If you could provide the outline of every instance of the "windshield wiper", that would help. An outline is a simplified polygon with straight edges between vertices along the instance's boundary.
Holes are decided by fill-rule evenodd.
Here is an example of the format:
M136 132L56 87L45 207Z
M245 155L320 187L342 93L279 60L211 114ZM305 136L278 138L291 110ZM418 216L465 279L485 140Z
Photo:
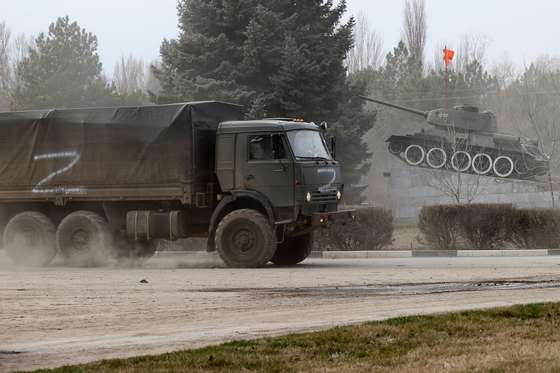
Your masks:
M319 160L330 161L330 159L323 157L313 157L301 156L297 156L298 159L309 160Z

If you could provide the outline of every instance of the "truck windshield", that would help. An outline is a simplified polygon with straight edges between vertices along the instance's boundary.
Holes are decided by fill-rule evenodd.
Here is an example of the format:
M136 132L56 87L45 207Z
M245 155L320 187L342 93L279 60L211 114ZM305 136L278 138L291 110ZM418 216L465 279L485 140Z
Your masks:
M321 135L318 131L306 130L300 130L298 131L291 131L287 133L290 143L295 155L299 159L318 159L331 160L332 158L328 150L326 149L325 144Z

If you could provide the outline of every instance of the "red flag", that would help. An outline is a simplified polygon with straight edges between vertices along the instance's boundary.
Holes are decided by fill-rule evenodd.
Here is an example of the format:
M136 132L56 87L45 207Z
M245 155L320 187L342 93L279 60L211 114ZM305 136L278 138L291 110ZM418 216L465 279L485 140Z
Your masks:
M444 60L445 66L448 66L452 61L454 57L455 53L454 51L449 49L447 47L443 50L444 56Z

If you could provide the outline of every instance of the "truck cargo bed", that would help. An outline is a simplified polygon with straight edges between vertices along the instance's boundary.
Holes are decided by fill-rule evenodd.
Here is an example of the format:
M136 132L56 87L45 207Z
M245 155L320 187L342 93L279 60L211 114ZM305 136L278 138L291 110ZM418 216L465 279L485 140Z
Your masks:
M83 200L145 200L178 199L187 204L196 191L213 181L215 131L221 121L244 119L241 108L235 105L216 102L197 102L177 104L119 108L71 109L0 113L0 201L32 200L39 201L62 199Z

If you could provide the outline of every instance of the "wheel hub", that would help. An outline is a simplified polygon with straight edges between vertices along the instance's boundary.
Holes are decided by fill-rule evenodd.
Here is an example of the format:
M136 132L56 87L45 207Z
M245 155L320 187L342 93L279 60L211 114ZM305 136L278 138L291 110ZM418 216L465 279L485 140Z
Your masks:
M80 251L86 250L89 246L91 239L91 235L87 232L83 230L80 229L73 233L72 237L72 241L75 247Z
M256 238L254 233L247 229L242 229L234 233L233 240L234 247L241 252L247 252L253 248L255 244Z
M37 232L30 228L28 229L22 229L20 238L21 237L23 241L23 244L28 247L32 247L36 246L38 240L37 239Z

